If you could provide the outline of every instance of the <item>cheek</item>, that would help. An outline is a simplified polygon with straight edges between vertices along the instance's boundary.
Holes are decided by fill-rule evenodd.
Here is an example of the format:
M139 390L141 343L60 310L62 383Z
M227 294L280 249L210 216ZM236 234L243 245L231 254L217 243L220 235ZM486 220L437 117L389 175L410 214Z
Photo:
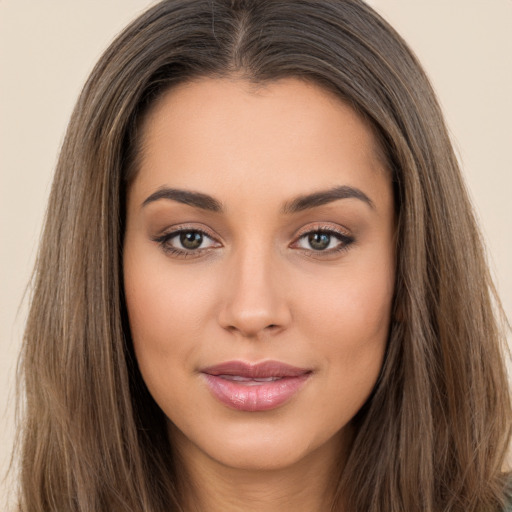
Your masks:
M198 350L202 332L209 317L210 299L211 295L207 276L191 275L190 271L171 270L165 256L160 255L151 257L136 248L125 252L124 263L125 294L130 326L136 357L144 379L150 390L168 381L170 375L179 382L180 376L187 367L188 362L194 360L194 353Z
M309 293L310 300L303 304L301 318L301 330L306 333L306 339L311 340L311 347L321 358L321 366L328 376L328 392L325 393L324 410L329 410L336 414L344 414L343 421L354 415L364 403L373 389L381 369L388 339L394 279L393 267L384 262L370 267L366 266L359 271L356 266L351 266L349 271L342 270L335 275L313 294ZM334 396L338 407L333 407L329 402Z
M333 351L348 350L355 353L366 348L386 341L389 327L394 281L393 266L386 261L367 266L362 261L360 266L353 265L341 269L322 281L322 286L312 286L312 283L304 283L308 293L302 291L297 294L309 299L300 306L303 313L297 316L307 323L313 340L315 331Z

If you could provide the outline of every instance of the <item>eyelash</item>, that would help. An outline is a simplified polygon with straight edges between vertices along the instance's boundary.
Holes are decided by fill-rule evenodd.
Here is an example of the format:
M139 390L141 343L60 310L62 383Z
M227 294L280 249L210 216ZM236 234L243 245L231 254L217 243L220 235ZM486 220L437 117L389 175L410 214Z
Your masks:
M336 230L331 226L317 226L301 233L290 246L297 249L306 254L316 257L322 257L337 254L347 250L351 244L356 240L353 237L348 235L340 230ZM170 232L164 234L153 238L153 241L159 244L165 253L175 257L187 258L192 257L197 257L213 247L209 247L194 249L179 249L169 244L171 240L185 233L197 233L204 237L208 238L216 244L215 239L208 231L198 228L184 227L180 227ZM294 247L298 242L313 234L323 234L337 239L340 243L335 247L330 249L318 250Z
M197 233L214 241L216 240L210 233L203 229L183 226L185 227L178 227L172 231L157 237L153 238L153 241L157 242L165 253L175 257L187 258L190 257L197 257L206 251L212 247L193 249L179 249L169 244L171 240L185 233Z
M313 234L321 234L336 238L339 242L336 247L330 249L318 250L302 248L297 248L306 254L316 258L332 256L348 250L350 246L355 241L354 237L348 235L342 231L334 228L331 226L316 226L312 229L308 229L299 234L292 246L295 245L302 240Z

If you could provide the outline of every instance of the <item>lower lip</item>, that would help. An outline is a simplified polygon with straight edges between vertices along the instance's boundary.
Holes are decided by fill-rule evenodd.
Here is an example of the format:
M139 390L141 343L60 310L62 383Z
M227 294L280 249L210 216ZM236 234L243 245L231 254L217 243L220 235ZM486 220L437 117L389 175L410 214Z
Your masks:
M274 381L249 385L208 374L203 374L209 388L212 393L220 402L229 407L237 410L250 412L263 411L274 409L284 404L292 398L300 389L309 377L309 373L293 377L287 377Z

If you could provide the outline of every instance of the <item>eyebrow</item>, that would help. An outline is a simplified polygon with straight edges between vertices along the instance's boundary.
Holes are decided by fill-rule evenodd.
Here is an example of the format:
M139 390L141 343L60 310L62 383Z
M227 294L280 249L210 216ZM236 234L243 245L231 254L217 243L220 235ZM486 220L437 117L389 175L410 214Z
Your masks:
M143 207L153 202L163 199L171 200L194 207L214 212L222 212L223 210L222 204L214 198L209 195L203 193L188 191L166 187L162 187L145 199L142 205Z
M363 192L359 189L349 186L340 186L330 189L299 196L290 201L285 203L282 209L282 214L291 214L327 204L339 200L353 198L360 200L365 203L373 209L375 208L373 201ZM144 207L153 202L163 199L171 200L194 207L213 212L220 213L224 211L223 205L218 200L207 194L179 189L162 187L145 199L142 205Z
M322 191L315 192L307 195L300 196L285 204L282 211L286 214L296 213L308 209L320 206L342 199L354 198L362 201L373 209L375 208L373 201L363 192L357 188L349 186L339 186L334 188Z

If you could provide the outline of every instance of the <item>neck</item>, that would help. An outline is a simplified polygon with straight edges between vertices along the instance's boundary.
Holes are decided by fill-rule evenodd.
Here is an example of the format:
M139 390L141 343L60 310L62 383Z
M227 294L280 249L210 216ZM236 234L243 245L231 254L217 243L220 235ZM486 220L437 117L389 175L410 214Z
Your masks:
M340 439L336 438L292 465L280 468L250 468L230 467L216 461L194 446L188 446L183 451L184 445L189 440L177 439L173 434L173 441L180 463L180 484L185 512L257 512L324 512L332 510L337 485L344 463L346 450L344 450Z

